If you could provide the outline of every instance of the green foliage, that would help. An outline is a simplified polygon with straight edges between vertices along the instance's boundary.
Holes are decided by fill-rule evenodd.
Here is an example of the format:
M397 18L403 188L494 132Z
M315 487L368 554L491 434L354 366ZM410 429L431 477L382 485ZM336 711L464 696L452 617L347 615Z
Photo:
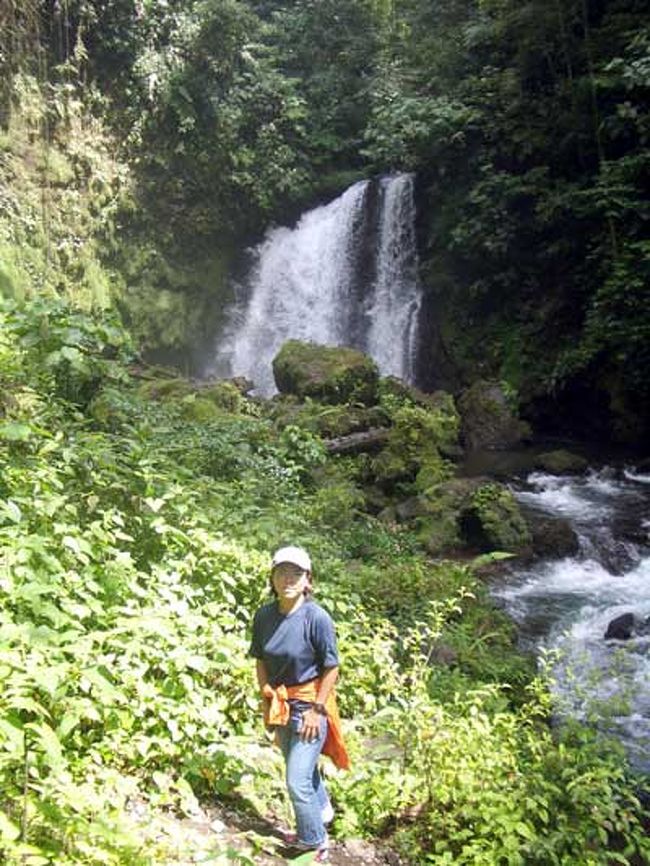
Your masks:
M440 450L457 440L459 420L451 398L434 410L406 403L395 409L392 416L393 424L390 431L387 446L373 461L373 471L380 482L388 486L400 481L415 481L416 490L425 490L447 479L453 474L451 464L441 456Z
M52 83L48 86L27 74L17 73L10 79L12 108L7 114L0 157L0 294L18 299L38 293L62 296L82 308L107 308L111 302L111 278L102 261L102 251L111 238L122 196L129 184L128 171L114 156L114 144L103 125L91 112L90 105L99 97L92 90L83 97L73 86Z
M179 380L164 399L143 399L125 371L129 342L111 320L85 317L60 304L42 302L18 308L5 303L0 324L2 419L0 427L0 644L0 788L3 794L0 847L6 863L129 864L137 866L170 860L164 839L152 839L127 809L132 799L188 813L198 797L243 797L261 812L271 811L283 788L280 758L262 738L258 704L247 650L252 613L268 593L268 550L287 541L307 545L315 558L317 596L337 620L343 664L340 698L355 762L352 772L332 779L341 831L370 834L416 810L420 818L401 832L402 844L413 861L484 863L496 855L510 857L517 839L529 862L555 864L588 846L595 863L606 863L615 833L631 853L644 851L637 809L623 766L585 731L556 744L545 722L550 707L545 689L526 695L530 674L512 647L512 630L492 609L485 592L463 566L428 563L408 533L392 532L356 510L358 495L336 465L328 463L319 438L290 424L279 435L269 420L225 411L211 421L187 421ZM58 364L73 362L63 348L74 347L99 385L90 403L70 398L68 369L63 386ZM607 832L595 835L587 819L596 810ZM408 421L421 418L408 407L401 407Z

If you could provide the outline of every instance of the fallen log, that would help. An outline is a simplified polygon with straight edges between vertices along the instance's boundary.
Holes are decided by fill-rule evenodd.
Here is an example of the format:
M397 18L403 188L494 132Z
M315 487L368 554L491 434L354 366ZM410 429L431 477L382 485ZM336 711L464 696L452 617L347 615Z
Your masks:
M386 443L389 433L389 428L373 428L369 430L350 434L325 441L326 450L331 454L350 453L355 453L380 449Z

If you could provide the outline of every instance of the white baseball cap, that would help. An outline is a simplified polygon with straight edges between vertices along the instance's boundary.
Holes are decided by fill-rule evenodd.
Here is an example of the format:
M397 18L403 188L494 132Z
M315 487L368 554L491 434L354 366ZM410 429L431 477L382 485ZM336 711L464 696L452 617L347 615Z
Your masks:
M271 565L271 569L283 563L290 563L296 565L304 571L311 572L311 560L307 552L302 548L295 546L289 546L278 549L272 557Z

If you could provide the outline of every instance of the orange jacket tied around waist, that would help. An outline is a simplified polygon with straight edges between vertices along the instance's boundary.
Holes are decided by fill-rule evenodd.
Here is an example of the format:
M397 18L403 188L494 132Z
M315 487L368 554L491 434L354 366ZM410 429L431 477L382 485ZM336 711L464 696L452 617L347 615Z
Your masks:
M316 700L319 684L318 679L306 683L289 686L280 685L274 688L267 683L262 690L263 696L269 700L265 702L264 720L266 725L283 726L289 724L290 714L290 707L288 701L292 699L312 702ZM334 689L327 698L325 705L327 713L327 733L322 753L330 757L339 769L348 769L350 765L349 758L343 739L340 719Z

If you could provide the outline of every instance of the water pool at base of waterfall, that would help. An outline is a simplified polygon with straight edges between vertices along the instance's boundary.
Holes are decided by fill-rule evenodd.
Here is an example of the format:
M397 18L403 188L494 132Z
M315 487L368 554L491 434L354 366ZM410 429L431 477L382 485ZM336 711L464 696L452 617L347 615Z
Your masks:
M568 714L597 724L622 740L636 769L650 774L650 494L649 477L630 468L618 470L606 468L580 476L555 476L534 472L512 487L521 504L543 515L568 519L579 540L579 551L575 556L516 565L493 588L494 595L519 625L523 645L541 655L551 652L553 681L558 715ZM633 614L635 625L628 639L604 639L610 623L623 614Z

